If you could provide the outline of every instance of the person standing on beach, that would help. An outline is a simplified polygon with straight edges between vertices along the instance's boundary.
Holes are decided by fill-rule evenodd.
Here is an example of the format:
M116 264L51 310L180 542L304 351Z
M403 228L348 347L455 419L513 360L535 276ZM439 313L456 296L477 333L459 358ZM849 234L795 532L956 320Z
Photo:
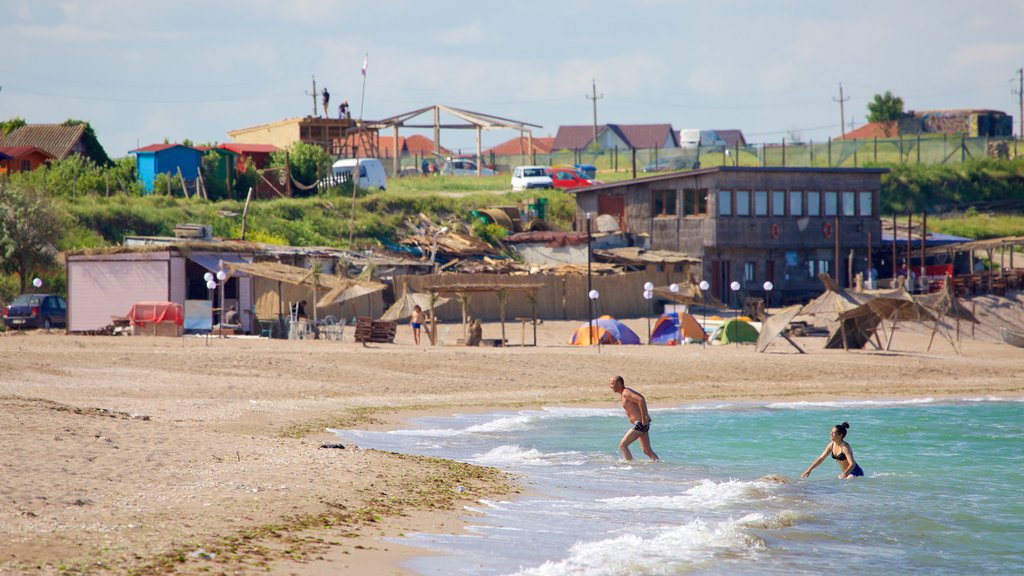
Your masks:
M658 455L652 449L649 433L651 421L646 401L642 394L624 385L624 380L622 376L613 376L610 381L609 386L613 392L621 396L621 404L632 427L625 434L619 444L619 449L626 461L634 459L629 449L630 444L639 439L644 453L653 461L659 461Z
M415 305L411 317L411 326L413 333L415 345L420 345L420 340L421 328L424 323L425 316L423 310L419 305Z
M853 476L864 476L864 472L855 461L852 449L845 439L846 433L850 426L846 421L833 427L830 433L830 441L823 452L800 477L805 478L809 476L812 470L822 463L829 454L839 464L841 471L839 478L844 479Z

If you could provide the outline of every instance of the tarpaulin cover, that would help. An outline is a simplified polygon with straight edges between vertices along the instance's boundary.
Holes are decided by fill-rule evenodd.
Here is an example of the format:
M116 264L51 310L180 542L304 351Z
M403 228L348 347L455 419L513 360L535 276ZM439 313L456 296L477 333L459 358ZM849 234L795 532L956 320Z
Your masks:
M133 326L144 326L149 323L172 322L181 327L184 323L184 311L182 305L174 302L164 302L152 301L150 302L138 302L134 304L128 314L128 318Z

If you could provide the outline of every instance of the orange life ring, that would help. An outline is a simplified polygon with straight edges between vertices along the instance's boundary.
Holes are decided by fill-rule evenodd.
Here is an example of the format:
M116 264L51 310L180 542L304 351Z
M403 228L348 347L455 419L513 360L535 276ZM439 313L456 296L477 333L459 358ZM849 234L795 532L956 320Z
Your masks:
M780 235L780 229L777 223L773 223L770 228L769 234L772 239L778 239Z
M831 238L833 234L833 228L831 223L825 221L822 228L823 236L826 238Z

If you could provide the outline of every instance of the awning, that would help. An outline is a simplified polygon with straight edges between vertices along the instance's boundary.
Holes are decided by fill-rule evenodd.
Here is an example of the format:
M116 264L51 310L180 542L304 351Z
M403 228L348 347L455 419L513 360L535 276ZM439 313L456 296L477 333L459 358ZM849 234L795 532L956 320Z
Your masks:
M188 259L199 265L209 271L215 273L219 270L228 268L225 266L221 267L221 262L234 264L251 262L251 258L246 259L234 253L230 253L208 254L189 254ZM248 276L247 273L240 271L234 271L233 276Z

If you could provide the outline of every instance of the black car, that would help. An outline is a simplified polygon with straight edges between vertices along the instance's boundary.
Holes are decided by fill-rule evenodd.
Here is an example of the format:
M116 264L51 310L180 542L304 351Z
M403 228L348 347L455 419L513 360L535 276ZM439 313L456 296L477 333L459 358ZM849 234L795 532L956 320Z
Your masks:
M64 297L48 294L24 294L19 296L8 306L4 310L4 322L7 327L12 329L29 328L37 328L66 327L66 303Z

